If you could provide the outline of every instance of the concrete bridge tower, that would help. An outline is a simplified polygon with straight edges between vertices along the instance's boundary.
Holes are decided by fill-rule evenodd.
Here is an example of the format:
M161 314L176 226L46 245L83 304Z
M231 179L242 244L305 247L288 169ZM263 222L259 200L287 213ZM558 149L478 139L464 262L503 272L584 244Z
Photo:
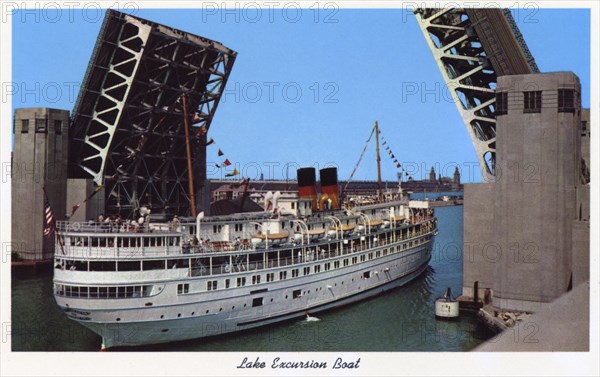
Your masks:
M69 111L44 108L24 108L15 110L14 119L14 147L11 176L12 228L12 251L17 253L22 260L41 261L51 259L54 253L54 237L45 237L43 231L45 224L45 201L43 188L46 189L55 220L62 220L65 215L67 164L69 120Z

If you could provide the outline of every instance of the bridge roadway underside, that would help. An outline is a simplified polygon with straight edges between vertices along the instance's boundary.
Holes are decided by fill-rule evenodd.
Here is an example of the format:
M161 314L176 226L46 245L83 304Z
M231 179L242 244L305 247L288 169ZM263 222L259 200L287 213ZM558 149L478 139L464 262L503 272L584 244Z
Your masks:
M112 10L107 10L73 113L73 124L70 137L69 178L93 179L97 186L104 184L105 213L130 217L140 206L148 206L156 213L187 215L191 213L184 115L188 114L195 197L198 211L208 207L209 194L206 184L206 136L237 53L215 41Z

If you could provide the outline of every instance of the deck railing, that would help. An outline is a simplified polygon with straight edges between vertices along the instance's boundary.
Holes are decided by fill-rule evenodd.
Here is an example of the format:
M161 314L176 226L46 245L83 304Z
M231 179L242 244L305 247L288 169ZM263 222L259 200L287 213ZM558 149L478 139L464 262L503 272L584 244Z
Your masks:
M102 223L86 224L85 232L97 234L103 243L93 243L94 235L86 235L78 232L84 232L84 225L75 226L76 230L71 229L72 223L58 222L57 229L69 229L57 235L56 246L56 256L62 254L69 257L96 259L130 259L138 257L160 257L180 255L201 255L218 252L271 252L279 250L321 248L333 245L343 255L392 243L417 236L431 231L436 225L428 222L428 218L420 218L416 224L421 224L418 231L415 227L403 227L385 228L369 233L365 232L343 240L328 240L326 244L322 239L319 243L303 244L294 244L288 243L277 245L270 245L267 251L263 245L254 245L247 240L235 242L220 241L212 242L203 242L196 244L181 241L181 234L165 231L142 233L111 233L105 230L106 225ZM123 246L121 242L122 237L139 241L134 245ZM78 237L89 237L83 244L73 243L73 239ZM153 244L145 245L144 241L151 239L155 240L161 238L160 244ZM176 237L175 241L170 239Z
M156 223L142 224L129 222L107 221L109 222L86 221L75 222L69 221L56 221L56 230L63 233L131 233L140 234L148 233L159 234L176 233L177 231L173 223Z

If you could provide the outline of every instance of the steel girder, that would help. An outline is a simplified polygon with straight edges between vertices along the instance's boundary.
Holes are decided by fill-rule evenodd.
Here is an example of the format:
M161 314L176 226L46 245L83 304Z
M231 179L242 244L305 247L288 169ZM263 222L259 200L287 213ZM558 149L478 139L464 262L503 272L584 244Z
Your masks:
M190 213L190 197L188 191L187 159L184 128L182 94L186 95L187 113L192 124L191 135L196 196L206 194L206 136L236 56L235 52L214 41L108 9L73 113L70 148L70 178L93 178L97 185L105 184L106 212L131 216L135 210L145 205L164 213L186 215Z
M499 9L415 9L414 14L431 50L449 91L463 120L474 146L485 180L492 180L494 175L496 130L495 109L495 92L497 77L501 75L537 72L537 67L510 13Z

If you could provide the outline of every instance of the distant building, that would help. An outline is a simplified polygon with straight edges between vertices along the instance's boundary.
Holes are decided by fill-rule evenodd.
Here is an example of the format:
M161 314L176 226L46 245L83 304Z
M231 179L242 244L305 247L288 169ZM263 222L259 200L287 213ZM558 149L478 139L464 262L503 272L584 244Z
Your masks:
M435 167L432 167L429 174L429 181L434 182L436 181L436 174L434 168Z
M242 194L246 191L246 186L235 185L233 184L227 184L219 187L212 191L211 198L211 202L215 202L221 200L229 200L236 199ZM255 190L250 188L247 191L251 192Z
M458 191L460 188L460 173L458 167L456 167L454 172L452 186L453 191Z

